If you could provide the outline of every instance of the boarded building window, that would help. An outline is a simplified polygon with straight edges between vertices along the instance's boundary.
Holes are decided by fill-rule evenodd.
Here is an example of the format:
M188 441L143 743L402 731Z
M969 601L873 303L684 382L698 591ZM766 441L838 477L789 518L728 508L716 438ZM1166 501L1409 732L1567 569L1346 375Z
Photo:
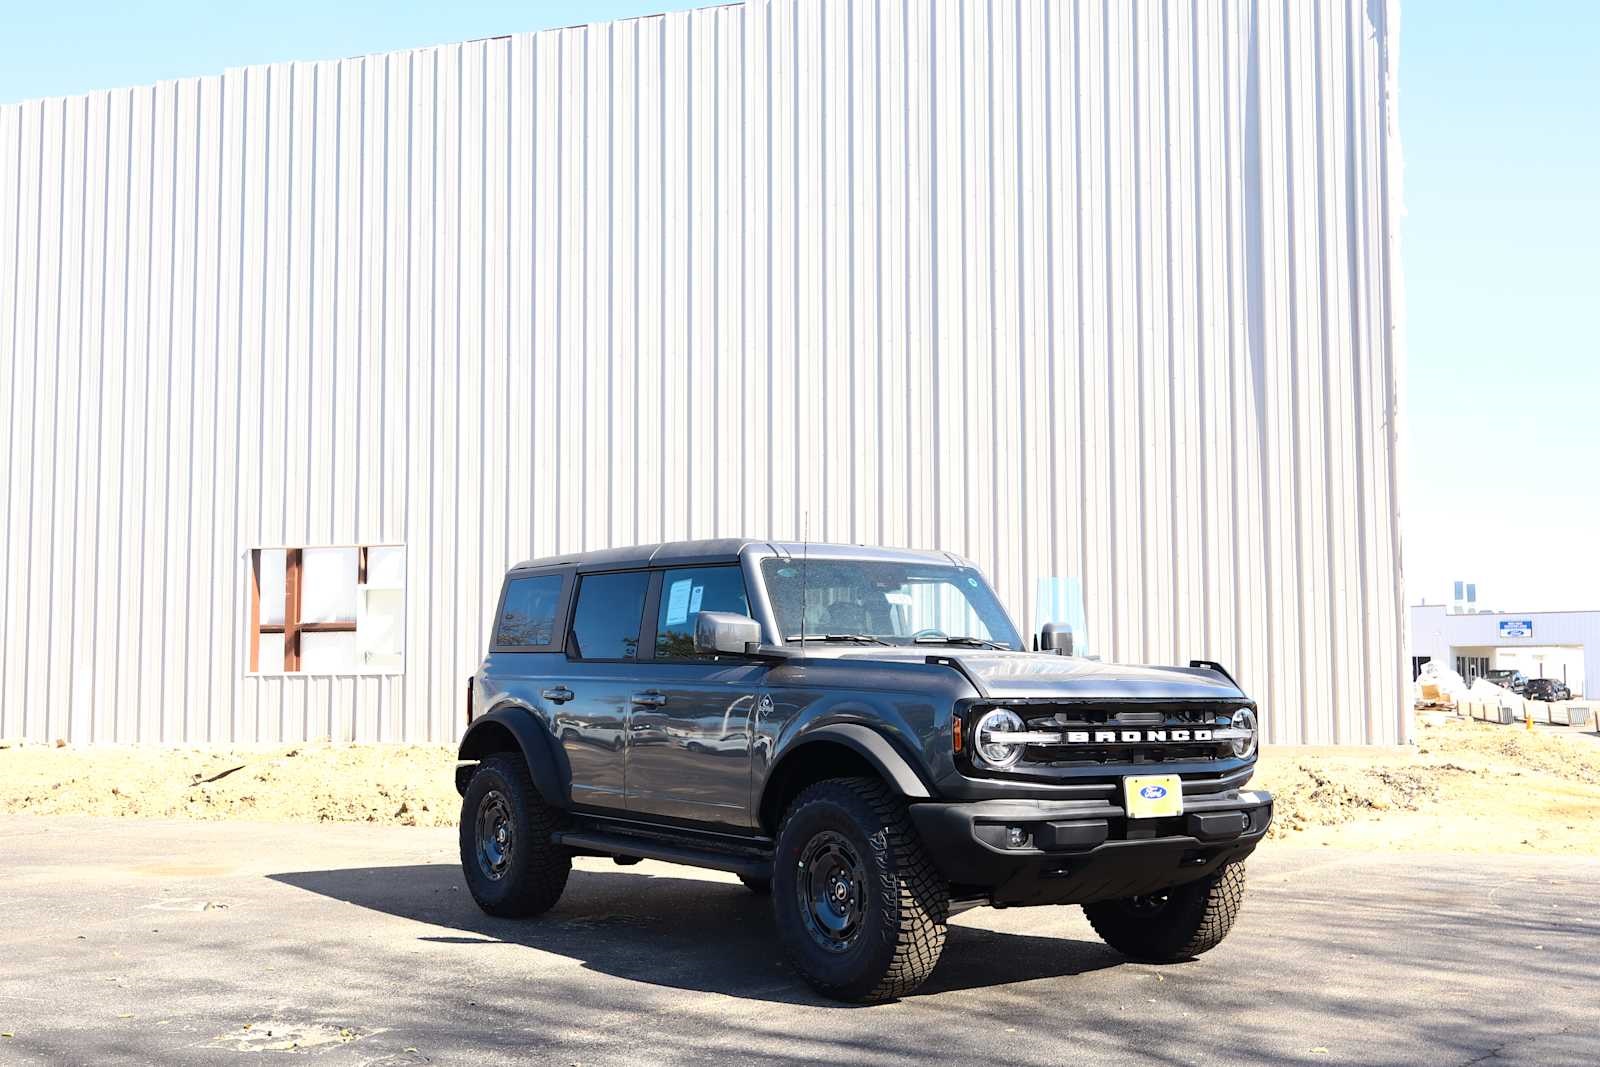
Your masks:
M403 666L403 640L405 563L403 546L334 546L253 549L250 554L249 670L253 673L343 674L360 673L399 673Z

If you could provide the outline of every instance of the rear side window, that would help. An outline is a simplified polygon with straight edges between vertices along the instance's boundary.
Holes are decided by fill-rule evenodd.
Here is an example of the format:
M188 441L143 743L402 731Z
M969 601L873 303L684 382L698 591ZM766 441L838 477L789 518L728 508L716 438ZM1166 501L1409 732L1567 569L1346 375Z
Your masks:
M562 577L557 574L515 579L508 583L493 641L496 646L549 646L553 641L556 617L562 585Z
M586 575L581 578L569 639L572 653L582 659L618 660L637 658L643 607L649 582L649 572L634 571Z

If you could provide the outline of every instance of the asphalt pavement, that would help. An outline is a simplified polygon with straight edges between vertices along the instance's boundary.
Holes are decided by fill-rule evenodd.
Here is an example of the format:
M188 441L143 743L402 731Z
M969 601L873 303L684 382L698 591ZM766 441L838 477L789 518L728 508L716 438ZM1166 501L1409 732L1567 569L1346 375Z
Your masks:
M1251 861L1246 909L1228 941L1199 960L1163 967L1128 963L1100 944L1076 908L972 910L955 918L942 961L924 989L902 1001L874 1007L839 1006L814 996L780 960L768 907L729 876L651 863L630 867L582 859L558 908L538 920L492 920L476 910L459 876L452 831L343 825L303 826L15 816L0 820L0 1064L259 1064L283 1057L332 1065L556 1063L901 1064L927 1063L1560 1065L1600 1063L1600 926L1592 906L1600 887L1600 859L1585 857L1371 854L1265 845Z

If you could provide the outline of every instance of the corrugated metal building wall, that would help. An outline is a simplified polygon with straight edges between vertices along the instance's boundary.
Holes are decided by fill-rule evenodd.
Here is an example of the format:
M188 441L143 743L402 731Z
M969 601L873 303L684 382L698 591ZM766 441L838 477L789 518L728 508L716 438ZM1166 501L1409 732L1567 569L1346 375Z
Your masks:
M452 738L460 728L461 680L478 658L502 567L522 557L587 547L734 533L811 538L950 548L980 561L1025 626L1041 576L1081 577L1091 644L1108 658L1176 663L1201 654L1229 662L1263 706L1272 741L1393 742L1405 733L1396 448L1399 383L1394 13L1391 2L1118 3L774 1L333 62L296 63L0 109L0 352L3 356L0 735L88 742ZM406 670L393 676L255 677L245 660L248 548L391 542L407 546Z

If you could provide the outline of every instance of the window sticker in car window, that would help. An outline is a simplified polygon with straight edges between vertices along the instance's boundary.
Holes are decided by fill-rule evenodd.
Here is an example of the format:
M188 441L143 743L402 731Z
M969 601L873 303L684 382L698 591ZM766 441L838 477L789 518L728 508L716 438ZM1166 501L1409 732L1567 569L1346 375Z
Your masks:
M669 590L668 610L666 621L666 625L676 625L686 622L690 610L690 597L693 583L691 579L686 578L671 583Z
M688 610L690 614L696 614L701 610L701 606L705 585L694 585L690 599Z

